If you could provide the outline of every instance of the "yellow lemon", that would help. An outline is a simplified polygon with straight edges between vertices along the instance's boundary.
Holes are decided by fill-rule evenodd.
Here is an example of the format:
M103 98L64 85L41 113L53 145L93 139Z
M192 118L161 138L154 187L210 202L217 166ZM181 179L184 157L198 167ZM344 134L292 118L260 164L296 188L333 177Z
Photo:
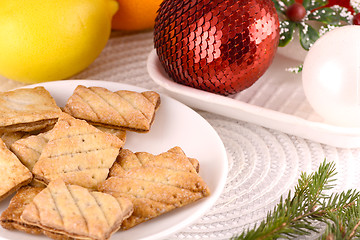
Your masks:
M112 21L112 29L117 30L121 30L136 31L141 30L150 29L154 27L155 19L162 0L118 0L119 4L119 10L115 15Z
M93 62L104 48L109 38L111 30L111 23L112 17L118 9L118 2L113 0L7 0L0 3L0 74L10 79L28 83L65 79L83 70Z

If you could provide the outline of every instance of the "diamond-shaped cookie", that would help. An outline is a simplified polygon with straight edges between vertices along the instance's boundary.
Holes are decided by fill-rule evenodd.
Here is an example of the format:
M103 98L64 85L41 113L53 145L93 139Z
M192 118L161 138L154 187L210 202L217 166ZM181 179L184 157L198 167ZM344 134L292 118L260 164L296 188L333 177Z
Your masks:
M134 205L134 211L132 215L123 222L122 229L126 230L138 224L170 211L176 208L181 207L196 201L209 195L210 191L208 187L197 172L192 162L198 162L193 159L190 160L184 153L180 147L175 147L164 153L157 155L153 155L149 153L143 152L134 153L126 149L122 149L116 162L111 170L110 177L99 186L99 190L113 195L117 197L125 197L131 199Z
M38 160L32 169L35 179L47 183L58 178L62 178L66 183L79 185L85 187L95 189L99 183L103 181L107 178L109 171L115 160L123 143L119 138L111 134L103 132L92 126L85 121L74 118L67 114L63 113L51 132L48 143L44 147Z
M75 185L67 185L60 179L48 183L47 187L34 197L33 201L26 206L20 218L27 224L39 227L47 231L68 237L83 239L95 239L99 240L108 239L113 233L119 229L122 222L126 218L132 213L133 209L132 203L127 199L114 197L108 194L94 191Z
M140 132L148 132L155 116L155 112L159 106L160 102L160 96L157 92L149 91L140 93L132 91L122 90L113 92L101 87L87 87L79 85L68 100L64 109L64 111L77 118L86 120L95 125L106 126Z

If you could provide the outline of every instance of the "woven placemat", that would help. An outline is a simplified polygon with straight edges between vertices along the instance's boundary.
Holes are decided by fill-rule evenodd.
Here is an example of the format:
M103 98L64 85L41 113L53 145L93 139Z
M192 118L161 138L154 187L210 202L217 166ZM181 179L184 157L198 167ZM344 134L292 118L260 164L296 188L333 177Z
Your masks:
M358 177L360 154L360 149L341 149L321 144L289 135L253 124L235 120L207 112L198 111L217 131L225 145L229 160L229 170L226 187L215 205L200 219L196 223L169 237L169 239L228 239L240 233L265 218L268 211L272 210L281 197L287 195L288 191L294 187L301 172L308 172L315 171L323 160L334 161L338 172L335 191L340 191L351 188L360 188L360 181ZM147 72L146 63L149 54L153 48L153 32L127 33L117 32L112 35L106 47L94 63L85 70L72 78L75 79L91 79L126 83L161 92L161 88L153 82ZM0 77L0 90L6 90L25 85Z
M252 226L265 218L267 213L277 204L281 196L286 197L289 190L294 188L301 172L314 172L325 159L335 162L337 171L335 192L360 186L357 173L359 168L358 160L360 156L360 149L342 149L331 147L268 129L249 123L242 122L207 113L201 112L202 116L216 129L225 145L229 159L229 173L225 189L220 198L210 211L195 224L190 226L174 236L174 238L183 239L228 239Z

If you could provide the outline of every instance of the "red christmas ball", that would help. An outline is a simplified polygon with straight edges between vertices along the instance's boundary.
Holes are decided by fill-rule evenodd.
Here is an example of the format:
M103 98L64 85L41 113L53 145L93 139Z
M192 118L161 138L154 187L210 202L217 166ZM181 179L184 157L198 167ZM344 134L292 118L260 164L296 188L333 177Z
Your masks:
M155 22L154 33L154 43L160 62L170 77L176 82L199 89L224 95L234 94L249 87L263 75L270 65L276 52L279 39L279 20L272 0L248 0L244 1L232 0L164 0L161 5Z

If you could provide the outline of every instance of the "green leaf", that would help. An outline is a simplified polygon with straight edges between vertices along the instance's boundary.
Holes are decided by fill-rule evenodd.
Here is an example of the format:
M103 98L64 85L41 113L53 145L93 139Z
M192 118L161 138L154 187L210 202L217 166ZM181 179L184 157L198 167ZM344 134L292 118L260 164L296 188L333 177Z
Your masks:
M279 46L282 47L286 46L288 43L292 41L293 37L294 30L296 25L295 23L287 20L285 20L280 22L280 35Z
M310 11L317 8L325 6L325 5L329 3L328 2L327 0L303 0L303 6L304 6L306 10Z
M333 9L329 8L323 8L315 10L308 15L309 20L312 20L319 21L326 24L338 25L339 23L339 17L337 13Z
M309 50L310 48L315 42L319 37L319 33L312 27L308 24L304 23L301 23L297 24L299 28L299 37L301 46L306 50Z
M321 22L326 24L333 25L341 25L341 21L343 21L348 22L349 20L344 16L347 16L342 13L344 13L341 9L337 8L323 8L312 11L308 16L309 20L313 20Z
M273 0L274 5L278 13L285 14L286 9L286 5L280 0Z
M333 9L336 12L339 18L339 22L343 21L344 22L349 23L347 24L352 24L352 21L353 15L347 8L336 5L333 6L329 8Z
M295 0L282 0L282 1L286 6L290 6L295 3Z

